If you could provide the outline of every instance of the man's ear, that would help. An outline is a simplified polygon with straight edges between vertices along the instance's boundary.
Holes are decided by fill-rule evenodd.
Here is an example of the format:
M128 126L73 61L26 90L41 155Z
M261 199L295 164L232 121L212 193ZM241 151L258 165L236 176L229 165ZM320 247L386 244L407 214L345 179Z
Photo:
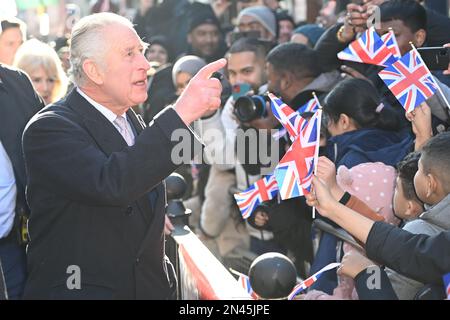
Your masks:
M436 190L437 192L439 186L439 182L436 178L432 173L428 173L427 176L427 197L429 197L436 193Z
M192 43L192 36L190 32L187 36L187 43L191 45Z
M89 79L93 82L98 85L102 85L104 83L102 70L100 70L100 68L94 61L90 59L87 59L83 62L82 67L84 72Z
M286 72L282 72L280 75L280 87L281 91L285 91L289 89L291 86L293 82L292 76L290 73Z
M414 35L414 40L413 42L416 47L420 47L425 43L426 37L426 31L423 29L419 29Z

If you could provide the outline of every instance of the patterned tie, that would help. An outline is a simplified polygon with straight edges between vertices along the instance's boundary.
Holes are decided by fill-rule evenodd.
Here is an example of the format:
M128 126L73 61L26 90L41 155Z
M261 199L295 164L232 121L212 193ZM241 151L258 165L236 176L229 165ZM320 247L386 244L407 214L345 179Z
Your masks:
M128 146L132 146L134 143L134 137L133 135L128 128L127 120L122 116L117 116L117 117L114 121L114 122L117 126L119 129L119 131L128 145Z

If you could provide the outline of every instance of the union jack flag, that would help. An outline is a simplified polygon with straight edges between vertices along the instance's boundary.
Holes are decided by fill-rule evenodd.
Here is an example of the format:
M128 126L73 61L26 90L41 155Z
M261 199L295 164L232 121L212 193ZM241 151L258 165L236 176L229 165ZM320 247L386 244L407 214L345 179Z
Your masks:
M449 273L443 276L444 283L445 289L445 291L447 296L447 300L450 300L450 273Z
M415 109L416 107L435 93L437 89L437 85L417 50L413 49L392 65L379 72L379 76L383 80L390 90L408 113Z
M401 58L401 54L395 35L393 30L391 29L390 28L389 32L381 36L381 38L385 44L386 46L391 52L396 59L400 59Z
M320 270L308 278L296 285L291 292L288 297L288 300L291 300L297 295L301 292L313 285L321 275L325 272L340 266L340 263L331 263Z
M294 141L306 124L305 119L300 115L306 112L314 112L318 110L320 106L320 104L315 94L314 97L304 105L295 111L281 100L271 93L268 93L272 103L271 104L272 112L278 120L288 132L290 137L291 137L291 141Z
M339 59L344 60L353 61L361 63L372 64L382 66L387 66L393 63L397 60L393 55L390 49L385 44L376 32L374 27L371 27L362 34L359 38L354 41L346 48L337 55Z
M315 94L313 97L313 98L304 105L297 110L298 114L302 114L306 112L315 112L319 109L320 105L320 103L317 98Z
M253 184L246 190L240 193L234 194L235 199L240 210L243 218L246 219L250 216L256 207L263 202L273 199L277 195L278 191L278 187L277 182L274 176L270 175L262 178Z
M284 156L280 161L275 170L274 174L279 187L280 196L284 200L300 196L310 192L313 175L318 156L320 132L321 110L319 109L309 121L305 120L305 124L300 133Z
M256 294L253 290L251 286L249 278L247 275L240 273L239 274L238 282L242 287L253 299L257 299L257 295Z
M295 111L286 104L280 99L271 93L267 94L271 100L271 106L273 115L274 115L287 131L292 141L300 134L301 127L304 122L304 118L301 117L299 113Z

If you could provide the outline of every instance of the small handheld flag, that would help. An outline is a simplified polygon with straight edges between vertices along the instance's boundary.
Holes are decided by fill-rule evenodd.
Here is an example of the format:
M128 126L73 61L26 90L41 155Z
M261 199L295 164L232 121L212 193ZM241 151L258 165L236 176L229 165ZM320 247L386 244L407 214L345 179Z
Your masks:
M320 139L320 132L321 110L319 110L309 120L305 120L305 124L300 133L284 156L280 161L275 170L274 174L278 183L280 196L284 200L300 196L309 193L311 188L311 183L318 155L318 151Z
M248 276L235 270L231 269L229 270L234 274L238 276L238 280L237 280L240 286L254 299L258 299L258 297L251 287L250 280Z
M304 118L300 115L306 112L315 112L319 109L320 105L316 95L304 105L295 111L280 99L271 93L269 93L269 97L271 100L271 106L273 114L288 132L292 142L299 134L306 122Z
M273 199L277 195L278 191L278 186L274 176L270 175L263 178L259 180L253 184L246 190L240 193L234 194L235 199L240 210L243 218L246 219L250 216L256 207L263 202Z
M296 285L291 292L288 297L288 300L291 300L297 295L301 292L313 285L322 274L327 271L331 270L340 266L340 263L331 263L320 270L308 278Z
M337 55L339 59L381 66L387 66L397 61L392 52L386 45L376 32L374 27L371 27L362 34L359 38L354 41L346 48Z
M395 35L394 31L390 28L389 27L389 31L383 35L381 37L386 46L391 52L396 59L400 59L401 58L401 54Z
M434 94L439 87L436 83L417 50L414 48L392 65L379 72L380 77L408 113L415 109L416 107Z

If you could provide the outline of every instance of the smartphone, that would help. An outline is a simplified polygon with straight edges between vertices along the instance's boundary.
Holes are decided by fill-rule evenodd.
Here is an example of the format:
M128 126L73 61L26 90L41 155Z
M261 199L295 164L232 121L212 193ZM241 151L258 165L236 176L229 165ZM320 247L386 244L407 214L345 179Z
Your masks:
M450 48L442 47L423 47L417 49L426 65L431 70L447 70L450 62Z
M239 98L246 95L251 89L251 87L249 84L245 83L240 83L242 84L237 84L233 86L232 87L232 96L235 102L238 98Z

